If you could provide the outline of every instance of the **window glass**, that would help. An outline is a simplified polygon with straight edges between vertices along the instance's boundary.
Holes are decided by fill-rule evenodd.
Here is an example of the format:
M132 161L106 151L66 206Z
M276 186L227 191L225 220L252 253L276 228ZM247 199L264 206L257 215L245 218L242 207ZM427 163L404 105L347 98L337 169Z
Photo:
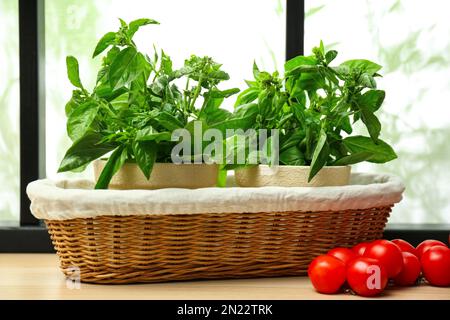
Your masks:
M58 165L71 141L66 137L64 107L71 94L72 88L66 77L65 64L65 55L75 55L80 63L80 71L83 83L89 88L93 86L100 57L94 60L90 59L92 51L100 37L107 32L118 29L119 17L129 21L139 18L146 17L159 21L161 25L143 27L136 36L137 45L142 51L151 52L154 44L165 51L173 60L175 66L181 67L184 60L192 54L212 56L217 62L223 63L223 69L229 73L231 78L226 84L230 88L235 86L245 88L244 79L252 79L252 64L254 60L263 68L273 70L282 67L285 54L285 9L283 0L195 0L191 1L179 0L129 0L125 2L121 0L46 0L46 65L47 163L47 175L55 178ZM91 178L92 173L90 168L80 175ZM227 107L231 109L234 102L232 98Z
M386 100L379 114L383 126L382 138L393 145L399 156L398 160L382 165L361 164L357 166L356 170L390 173L400 176L406 184L406 190L403 201L393 209L390 223L450 223L450 172L449 168L450 150L450 39L450 21L448 17L450 6L446 1L432 0L426 2L420 1L381 1L369 0L365 1L353 0L338 1L322 0L307 0L306 5L305 38L306 53L322 39L328 49L332 48L339 51L338 61L354 58L367 58L379 63L385 67L381 70L384 77L377 81L380 88L386 90Z
M16 225L19 221L19 183L20 179L19 160L20 145L19 140L19 58L18 35L18 1L10 0L6 1L0 1L0 20L2 23L0 30L0 61L2 61L0 69L0 165L0 225Z

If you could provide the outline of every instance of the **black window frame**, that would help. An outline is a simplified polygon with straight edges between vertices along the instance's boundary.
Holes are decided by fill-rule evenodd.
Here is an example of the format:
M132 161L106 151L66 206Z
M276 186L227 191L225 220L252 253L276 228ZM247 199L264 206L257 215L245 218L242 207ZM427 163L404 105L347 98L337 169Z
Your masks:
M45 0L19 0L19 34L20 86L20 227L0 227L0 253L37 253L54 252L47 230L40 220L33 217L29 209L30 202L26 194L26 187L29 182L45 177ZM305 10L305 0L286 0L286 60L304 53ZM389 224L385 230L384 237L388 239L401 238L416 244L425 239L432 238L447 242L449 238L450 225L444 224Z

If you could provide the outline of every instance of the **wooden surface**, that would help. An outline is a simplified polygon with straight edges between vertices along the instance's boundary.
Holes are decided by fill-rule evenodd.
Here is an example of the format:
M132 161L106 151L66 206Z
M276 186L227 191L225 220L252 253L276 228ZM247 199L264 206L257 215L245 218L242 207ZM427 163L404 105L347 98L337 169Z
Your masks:
M53 254L0 254L0 299L270 299L362 299L349 294L327 295L318 294L314 291L307 277L296 277L230 280L198 281L152 284L122 285L103 285L81 284L79 289L69 289L66 284L66 280L59 270L57 257ZM450 288L439 288L426 285L399 289L395 288L388 289L385 294L377 299L450 299Z

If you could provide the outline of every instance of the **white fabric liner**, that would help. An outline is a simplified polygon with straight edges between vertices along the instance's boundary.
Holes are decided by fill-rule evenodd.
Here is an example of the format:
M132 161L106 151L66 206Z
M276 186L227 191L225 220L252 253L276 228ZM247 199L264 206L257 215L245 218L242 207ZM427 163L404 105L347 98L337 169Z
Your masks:
M105 215L140 215L165 214L233 213L277 212L296 211L336 211L350 209L362 209L390 205L401 201L404 187L400 179L391 175L383 175L359 173L352 173L350 185L338 187L271 187L249 188L229 187L223 188L181 189L135 190L93 190L94 182L87 180L63 180L56 182L46 179L34 181L27 186L27 193L31 200L31 210L34 216L40 219L61 220L93 217Z

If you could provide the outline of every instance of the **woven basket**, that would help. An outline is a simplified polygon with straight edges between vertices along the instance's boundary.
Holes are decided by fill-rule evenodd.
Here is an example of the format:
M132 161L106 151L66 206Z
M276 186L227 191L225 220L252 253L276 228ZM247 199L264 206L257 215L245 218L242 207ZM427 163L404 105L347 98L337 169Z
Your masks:
M350 247L360 242L381 238L393 204L363 209L335 210L309 212L301 211L225 213L152 214L148 215L102 215L93 217L69 219L45 219L46 224L55 248L60 259L62 271L68 276L73 276L74 266L81 272L81 282L112 284L173 281L179 280L239 278L306 275L308 265L313 258L337 246ZM41 208L35 207L33 212L40 212Z
M81 269L81 281L96 283L111 283L156 282L176 280L226 278L267 277L274 276L305 275L309 263L315 256L325 253L333 247L340 246L348 247L363 241L381 238L391 207L381 207L364 210L358 210L319 212L298 212L231 214L160 215L152 216L102 216L96 218L46 221L54 246L60 258L62 271L70 275L73 265Z

